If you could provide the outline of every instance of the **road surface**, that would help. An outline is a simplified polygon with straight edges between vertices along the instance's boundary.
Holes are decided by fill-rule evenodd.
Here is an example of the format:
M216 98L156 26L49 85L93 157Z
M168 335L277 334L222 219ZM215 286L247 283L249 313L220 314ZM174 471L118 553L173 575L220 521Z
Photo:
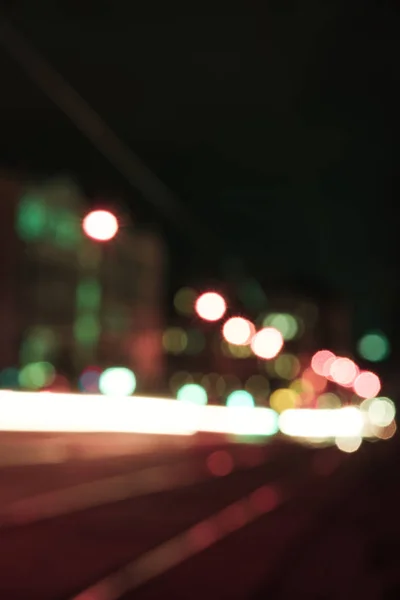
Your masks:
M266 445L243 445L215 439L182 447L177 443L149 445L145 452L134 452L135 443L118 453L106 449L103 456L93 451L87 456L77 450L76 440L69 445L69 453L60 453L57 461L3 467L0 472L1 495L0 510L0 597L9 600L92 600L172 598L254 599L299 597L335 599L361 597L365 600L389 596L400 582L397 572L399 553L396 544L399 527L396 507L400 499L397 479L398 443L396 438L389 442L363 445L359 452L348 456L331 447L317 450L274 439ZM39 438L36 443L51 446L51 441Z

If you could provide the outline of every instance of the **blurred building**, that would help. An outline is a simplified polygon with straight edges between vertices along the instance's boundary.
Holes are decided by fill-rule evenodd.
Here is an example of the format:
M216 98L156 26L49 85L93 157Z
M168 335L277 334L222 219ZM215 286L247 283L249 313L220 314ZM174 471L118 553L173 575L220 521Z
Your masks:
M78 188L72 181L60 179L38 184L3 175L0 179L1 304L0 323L3 342L0 348L0 368L3 374L2 387L13 387L12 379L24 366L40 362L52 365L56 372L76 383L81 372L89 367L101 369L111 366L124 366L133 370L137 377L138 389L157 389L162 379L163 371L161 339L163 290L163 270L164 251L161 240L154 234L124 225L130 223L127 215L120 215L120 229L115 238L107 242L97 242L84 235L81 224L88 207Z

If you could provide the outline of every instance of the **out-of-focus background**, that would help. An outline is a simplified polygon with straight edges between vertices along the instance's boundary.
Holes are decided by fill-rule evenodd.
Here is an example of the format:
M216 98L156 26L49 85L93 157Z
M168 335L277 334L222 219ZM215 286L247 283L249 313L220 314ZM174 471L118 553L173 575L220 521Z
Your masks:
M128 2L1 2L0 23L0 526L0 590L6 599L55 599L202 598L397 598L399 593L398 440L395 420L399 382L399 238L397 232L397 20L394 3L292 2L197 4L132 4Z

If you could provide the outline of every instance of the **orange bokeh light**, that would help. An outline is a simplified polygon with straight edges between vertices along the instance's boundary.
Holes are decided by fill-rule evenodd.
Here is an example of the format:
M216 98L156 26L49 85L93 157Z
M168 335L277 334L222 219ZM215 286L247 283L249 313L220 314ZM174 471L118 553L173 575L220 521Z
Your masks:
M322 376L317 374L312 368L307 368L303 373L302 380L310 383L314 392L319 392L319 393L323 392L326 388L328 383L326 378Z
M195 304L195 309L198 315L203 319L209 321L217 321L225 314L226 310L226 303L223 297L219 294L215 292L206 292L201 295L197 300Z
M380 391L381 387L381 383L379 377L375 373L368 371L364 371L359 374L354 381L353 388L355 392L359 397L364 398L372 398L378 395Z
M236 345L244 345L249 344L252 338L255 333L255 328L253 324L245 318L239 317L232 317L226 321L223 327L222 332L225 339L228 343Z
M321 350L316 352L312 358L311 362L311 366L314 372L318 375L322 376L326 376L326 371L325 366L327 362L335 358L335 355L331 351L327 350Z
M359 370L356 364L350 359L343 357L338 357L330 363L329 373L330 377L334 382L338 384L346 387L350 385L351 387L359 373Z
M82 226L84 231L87 236L97 241L108 241L115 237L119 228L118 220L111 212L103 210L96 210L87 214L83 220Z
M271 359L277 356L283 346L284 342L281 332L276 329L271 327L267 327L260 330L253 338L251 342L251 347L255 355L264 359Z

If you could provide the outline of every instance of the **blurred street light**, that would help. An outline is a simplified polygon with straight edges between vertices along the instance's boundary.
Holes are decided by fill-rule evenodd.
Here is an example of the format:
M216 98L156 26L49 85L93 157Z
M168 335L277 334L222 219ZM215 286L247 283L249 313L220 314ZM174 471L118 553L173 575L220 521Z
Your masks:
M215 292L207 292L198 297L196 302L195 307L197 314L203 319L209 321L216 321L220 319L225 314L226 310L226 303L223 297L219 294Z
M118 220L111 212L103 210L95 210L87 214L83 220L82 226L85 234L94 240L99 241L109 241L114 238L118 231L119 227Z

